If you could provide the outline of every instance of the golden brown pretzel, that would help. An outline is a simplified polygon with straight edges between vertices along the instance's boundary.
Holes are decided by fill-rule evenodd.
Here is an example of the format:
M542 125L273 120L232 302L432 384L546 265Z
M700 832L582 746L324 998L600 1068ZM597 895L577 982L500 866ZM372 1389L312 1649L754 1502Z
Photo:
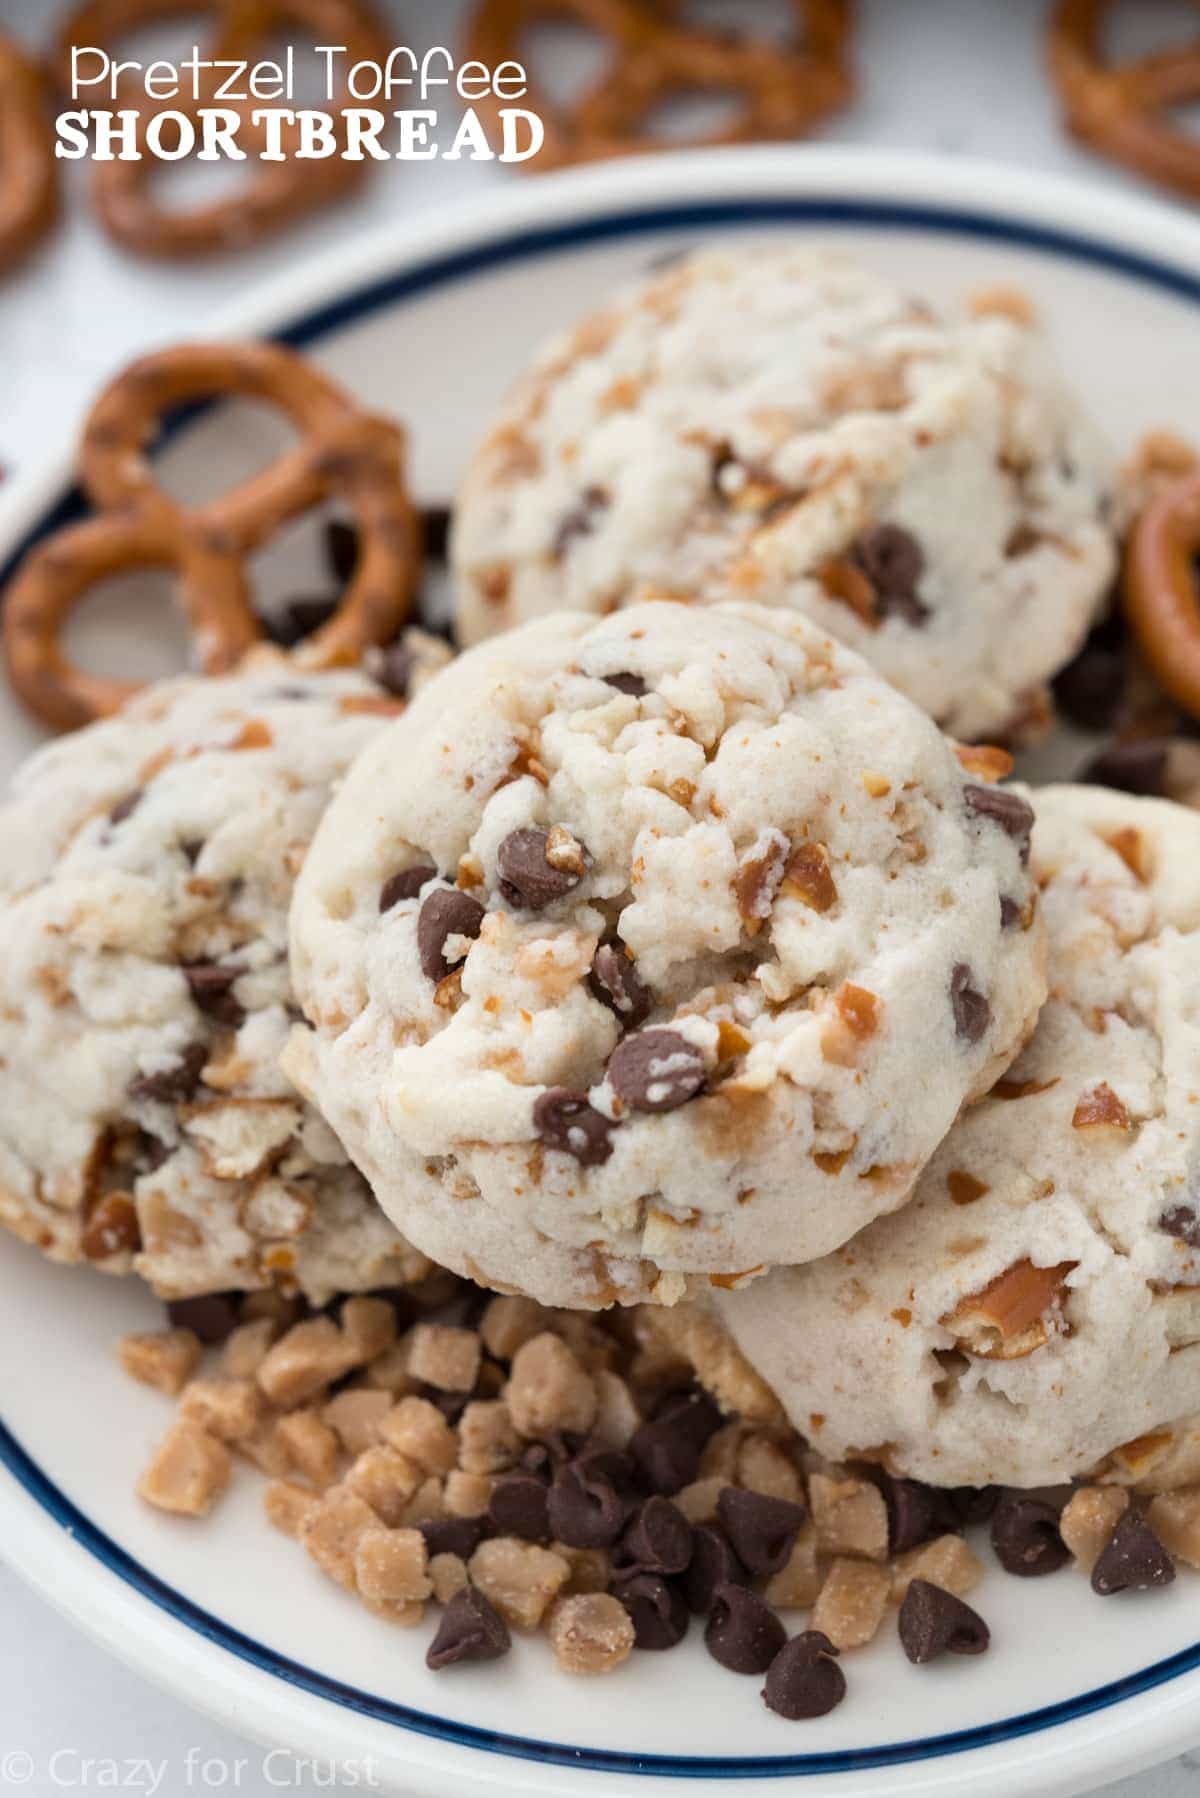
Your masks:
M54 135L46 102L45 86L38 70L13 39L0 34L0 273L14 265L36 244L54 222L58 207L58 184L54 148Z
M538 22L566 17L590 27L612 48L611 62L596 87L572 104L560 107L532 84L523 104L541 116L545 126L544 148L523 168L543 170L569 163L679 146L649 133L648 124L654 108L672 97L700 92L738 95L742 110L728 127L693 141L714 144L786 138L801 134L848 101L852 88L846 57L850 20L850 0L791 0L803 46L796 48L689 27L679 21L675 0L479 0L469 27L465 54L492 67L518 57L524 34ZM478 106L495 114L506 103L492 99Z
M1168 694L1193 717L1200 718L1200 593L1197 586L1196 559L1200 552L1200 468L1152 499L1134 525L1127 552L1124 583L1125 608L1143 658Z
M1051 19L1049 43L1050 66L1071 132L1096 150L1159 183L1194 197L1200 194L1200 140L1171 123L1172 110L1200 99L1200 41L1121 65L1104 57L1102 31L1116 0L1057 0Z
M249 114L266 103L210 98L222 75L207 78L211 96L193 100L189 86L186 97L153 103L140 94L119 104L136 108L143 122L159 109L182 112L192 119L205 103L235 110L241 115L238 144L247 151L253 173L234 196L181 212L158 204L152 191L164 165L143 149L142 161L94 163L93 191L99 216L109 234L128 249L153 257L177 259L248 247L304 215L332 201L363 180L372 165L369 158L356 162L334 156L297 162L291 153L296 141L294 129L284 128L283 144L289 158L282 163L256 160L265 138L264 128L253 125ZM221 60L254 60L270 53L272 42L290 29L302 30L306 42L347 47L349 63L386 59L389 43L365 0L132 0L83 0L60 34L58 59L61 85L70 92L71 49L76 46L107 48L125 34L151 23L205 11L215 15L215 33L203 54ZM345 93L327 103L334 117L351 100Z
M169 567L178 577L184 608L206 673L227 672L264 633L253 607L245 562L291 520L334 495L349 505L357 527L359 558L336 614L292 652L297 665L309 669L355 664L368 645L389 641L407 615L420 567L420 529L404 483L404 434L398 425L361 411L338 386L293 352L276 345L195 344L160 352L133 364L100 395L86 423L81 446L81 479L97 515L36 545L13 578L4 601L4 642L12 685L27 705L55 728L72 728L118 709L135 688L128 682L88 675L71 664L62 647L61 630L72 611L99 579L140 567ZM300 442L255 476L204 507L190 511L159 486L145 451L165 413L187 403L219 394L263 400L285 412L300 433Z

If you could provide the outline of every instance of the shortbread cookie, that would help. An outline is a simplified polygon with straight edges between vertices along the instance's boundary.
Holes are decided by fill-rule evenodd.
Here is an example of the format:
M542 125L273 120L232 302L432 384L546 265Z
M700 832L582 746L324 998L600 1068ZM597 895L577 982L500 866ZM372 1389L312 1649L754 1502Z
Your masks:
M326 1124L299 1097L276 1065L293 1016L286 952L286 919L292 884L334 781L402 706L357 673L302 677L269 651L253 673L222 679L177 679L147 690L118 717L48 745L24 767L0 816L0 1220L55 1259L139 1272L167 1297L280 1282L321 1303L331 1292L403 1281L428 1265L394 1232Z
M460 633L466 643L560 607L602 612L650 597L751 601L797 609L848 644L953 734L967 739L1034 734L1050 717L1045 683L1077 650L1114 572L1109 458L1077 404L1050 368L1035 329L1009 310L940 318L922 301L851 261L789 241L713 248L655 275L551 345L514 391L469 469L456 515L454 557L460 584Z
M1025 862L1032 811L1019 794L985 783L998 752L966 752L968 767L924 715L796 612L649 603L599 621L577 613L541 620L458 659L356 764L320 828L293 906L293 979L313 1029L296 1032L284 1065L326 1114L397 1226L442 1264L560 1306L680 1297L688 1274L729 1282L823 1253L902 1201L964 1101L987 1089L1027 1036L1044 992L1041 933Z
M1200 818L1168 803L1082 787L1038 791L1033 860L1047 926L1051 992L1031 1044L987 1099L959 1118L902 1214L879 1222L817 1266L776 1272L747 1295L714 1295L718 1309L749 1361L776 1391L797 1427L826 1454L880 1453L893 1470L941 1484L1038 1484L1068 1479L1111 1456L1108 1477L1143 1479L1174 1447L1163 1427L1196 1412L1200 1372Z

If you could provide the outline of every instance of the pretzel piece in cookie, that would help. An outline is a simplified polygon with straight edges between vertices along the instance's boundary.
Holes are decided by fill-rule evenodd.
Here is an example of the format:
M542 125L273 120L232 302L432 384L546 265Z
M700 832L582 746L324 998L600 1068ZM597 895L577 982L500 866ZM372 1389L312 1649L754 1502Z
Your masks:
M51 227L58 213L58 189L53 134L41 74L13 39L0 34L0 273L21 260Z
M334 496L349 507L357 530L358 558L336 613L292 652L305 670L356 664L368 646L391 640L408 613L420 566L420 529L404 481L404 433L397 424L361 411L330 379L281 345L196 345L159 352L132 365L100 395L86 423L81 450L81 482L98 515L35 546L17 572L5 598L3 627L10 677L24 703L54 728L73 728L118 709L135 688L130 683L88 675L70 662L60 636L73 610L102 578L141 567L168 567L175 573L201 665L207 673L227 672L265 632L253 608L246 563L290 522ZM156 479L146 451L166 413L198 400L232 395L264 401L286 414L300 434L300 442L249 480L193 511L167 495Z
M1199 469L1153 498L1135 523L1128 546L1124 585L1125 609L1143 657L1167 693L1192 716L1200 719L1200 591L1197 583L1196 560L1200 553L1200 473Z
M238 140L255 172L237 194L183 211L162 205L154 193L164 165L144 148L145 127L157 108L140 94L119 97L120 107L137 111L141 160L95 163L92 188L100 219L110 236L130 251L157 258L182 259L245 248L336 199L365 179L371 160L345 161L341 111L352 100L347 90L328 103L339 138L337 155L296 161L297 127L285 122L282 135L283 161L260 160L267 129L251 119L263 101L214 98L225 72L219 68L202 77L200 96L171 99L169 108L192 119L208 104L239 113ZM131 32L177 17L211 13L215 29L203 57L219 64L248 63L269 55L277 38L345 48L347 68L360 61L383 62L390 43L365 0L199 0L84 0L60 32L58 58L61 85L69 92L71 51L80 45L107 48Z
M539 170L612 156L682 146L651 133L654 110L671 99L697 94L736 95L741 107L728 127L692 141L710 144L786 139L804 133L849 100L852 83L845 59L850 23L849 0L792 0L800 47L700 29L681 22L675 0L479 0L469 28L466 55L493 67L518 56L524 34L539 23L567 18L592 29L612 51L608 66L595 88L569 105L557 106L547 94L532 87L526 102L545 122L545 142L537 157L523 166Z
M1121 64L1104 56L1103 30L1115 8L1115 0L1058 0L1050 19L1049 66L1064 109L1066 123L1074 135L1102 154L1155 181L1195 198L1200 192L1200 140L1171 121L1178 109L1200 100L1200 41Z

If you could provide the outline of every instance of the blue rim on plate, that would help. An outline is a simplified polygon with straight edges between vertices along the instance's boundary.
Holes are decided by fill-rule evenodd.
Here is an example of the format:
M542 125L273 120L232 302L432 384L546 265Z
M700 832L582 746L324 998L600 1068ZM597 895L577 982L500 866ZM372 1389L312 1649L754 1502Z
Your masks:
M787 1778L898 1766L980 1749L1053 1728L1118 1704L1200 1667L1200 1642L1126 1677L1064 1701L990 1725L863 1749L794 1755L710 1757L630 1753L544 1742L452 1722L331 1679L265 1647L207 1612L140 1564L72 1504L0 1421L0 1461L36 1503L107 1569L176 1621L264 1673L355 1713L460 1747L574 1769L693 1779ZM364 317L480 272L583 245L659 232L754 226L891 227L1005 243L1092 265L1200 305L1200 278L1168 263L1080 234L962 209L884 202L801 197L644 206L494 239L367 283L341 298L296 317L274 334L293 346L307 345ZM44 535L82 516L87 503L74 487L47 512L0 568L0 585L6 582L29 547Z

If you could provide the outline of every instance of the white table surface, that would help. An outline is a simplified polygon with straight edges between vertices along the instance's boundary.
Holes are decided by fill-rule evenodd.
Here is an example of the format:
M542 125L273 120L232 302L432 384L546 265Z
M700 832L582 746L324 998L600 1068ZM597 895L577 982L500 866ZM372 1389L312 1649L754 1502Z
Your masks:
M406 218L523 177L492 165L436 162L388 166L353 203L244 258L181 269L138 263L119 254L91 225L81 204L82 168L71 167L70 220L33 264L0 287L0 464L15 469L62 451L95 385L138 351L182 337L257 281L304 257L312 245L350 237L367 226ZM331 1790L334 1772L273 1759L146 1684L77 1632L0 1566L0 1794L26 1792L37 1798L64 1791L162 1792L171 1798L195 1789L258 1795L280 1790L306 1795ZM860 97L849 113L826 130L825 140L986 156L1036 171L1072 172L1136 189L1136 181L1106 168L1062 139L1041 67L1044 0L859 0ZM413 44L453 43L464 0L376 0L394 24L395 41ZM1195 1798L1200 1788L1200 1753L1108 1789L1122 1798ZM0 24L33 42L44 41L66 9L61 0L0 0ZM1186 0L1138 0L1136 30L1149 34L1188 15ZM734 0L748 12L772 0Z

